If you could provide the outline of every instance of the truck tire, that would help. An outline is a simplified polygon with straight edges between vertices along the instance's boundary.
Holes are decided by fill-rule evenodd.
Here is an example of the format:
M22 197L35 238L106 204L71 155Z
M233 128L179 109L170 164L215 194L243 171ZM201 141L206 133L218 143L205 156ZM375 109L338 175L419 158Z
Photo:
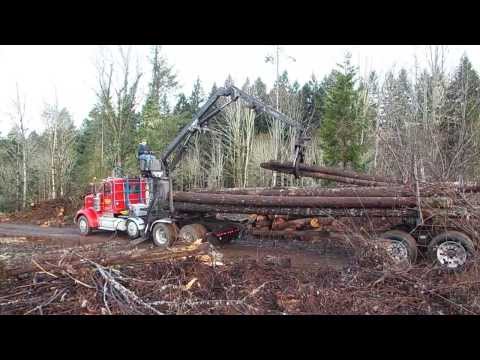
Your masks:
M140 232L138 226L136 222L132 220L127 220L126 225L126 229L128 236L130 240L134 240L138 238L140 236Z
M176 239L177 232L174 225L166 223L158 223L153 226L152 232L152 238L153 242L157 247L162 248L166 248L170 246Z
M179 239L183 241L188 244L190 244L194 242L199 239L203 241L207 240L206 239L206 235L208 231L203 224L191 224L190 225L186 225L181 228L179 234Z
M390 242L388 245L387 250L394 260L400 262L406 259L411 264L415 263L417 258L418 252L416 240L408 233L404 231L400 230L391 230L382 234L380 237Z
M86 236L91 234L92 232L92 231L89 225L87 217L83 215L81 215L78 219L77 223L78 223L79 230L82 236Z
M451 230L453 231L447 231L436 236L432 239L428 245L428 254L430 259L441 266L443 268L451 270L462 270L469 259L473 258L475 251L475 247L471 239L465 234L461 232Z

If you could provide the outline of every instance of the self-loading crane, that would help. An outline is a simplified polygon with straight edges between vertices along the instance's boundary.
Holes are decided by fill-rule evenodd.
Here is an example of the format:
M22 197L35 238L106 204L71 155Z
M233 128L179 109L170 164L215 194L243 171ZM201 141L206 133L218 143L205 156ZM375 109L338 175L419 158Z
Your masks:
M187 150L190 139L197 133L207 128L210 120L231 104L240 100L242 104L251 109L257 114L264 113L296 129L296 139L293 156L293 164L297 170L298 165L304 161L305 142L310 139L305 134L306 130L302 125L257 98L234 86L229 86L217 90L199 110L190 123L184 127L166 148L159 159L153 159L146 168L141 169L144 176L152 179L153 196L148 207L144 236L149 238L156 222L163 221L175 212L172 196L172 179L170 175L180 161ZM159 211L158 205L163 203L164 206L168 200L168 211ZM222 104L218 105L220 98L228 99ZM299 175L295 172L296 178Z

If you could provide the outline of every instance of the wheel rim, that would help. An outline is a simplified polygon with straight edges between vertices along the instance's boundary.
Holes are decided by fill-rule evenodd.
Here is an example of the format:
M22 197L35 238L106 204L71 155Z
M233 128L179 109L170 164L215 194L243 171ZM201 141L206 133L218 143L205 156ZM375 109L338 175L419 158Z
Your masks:
M405 244L401 241L393 240L389 240L385 247L387 253L391 259L397 263L408 261L409 263L409 259L408 248L406 244Z
M88 225L85 219L83 219L83 218L79 220L79 228L81 233L87 233L88 229Z
M136 236L138 232L138 229L136 224L132 221L130 221L127 226L127 231L130 236Z
M168 241L167 235L165 231L162 228L158 227L157 228L155 231L155 239L157 243L163 245L167 243Z
M183 234L182 238L185 242L190 243L194 242L196 240L194 234L193 234L189 232Z
M438 262L443 266L450 269L454 269L459 267L465 264L467 259L467 252L465 248L459 243L451 241L446 241L439 245L436 252Z

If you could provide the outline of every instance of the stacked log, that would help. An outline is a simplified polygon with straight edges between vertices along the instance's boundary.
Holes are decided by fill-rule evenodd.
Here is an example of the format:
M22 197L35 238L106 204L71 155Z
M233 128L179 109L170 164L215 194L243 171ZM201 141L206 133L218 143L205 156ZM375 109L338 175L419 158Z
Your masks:
M414 209L405 208L393 209L377 209L347 208L300 208L274 207L244 206L240 205L234 206L228 205L200 204L187 202L181 202L175 201L174 206L177 211L191 213L222 213L245 214L272 215L289 215L303 217L391 217L400 217L409 216L415 213Z
M329 167L312 166L303 164L298 164L298 175L304 177L310 177L363 186L382 186L394 184L404 184L400 179L388 178L363 174L357 172L337 169ZM276 161L270 161L260 165L262 168L279 172L290 174L295 174L295 168L292 163L284 163Z
M456 216L456 210L457 198L461 199L463 193L471 193L480 192L480 184L433 183L409 184L397 179L363 174L351 171L299 164L298 169L300 175L346 183L354 186L334 188L313 187L301 188L238 188L206 190L198 190L190 192L175 192L173 196L175 209L181 212L208 213L225 213L252 214L252 222L256 231L286 232L297 231L312 231L338 228L339 223L331 219L359 217L397 219L416 216L419 210L426 217L440 209L446 209L450 216ZM294 170L292 163L271 162L261 164L262 168L293 174Z
M412 196L408 197L397 197L393 196L387 197L372 197L360 196L352 197L336 196L332 197L324 196L266 196L244 195L221 194L186 192L176 192L174 195L174 201L198 204L223 205L241 206L274 207L309 208L373 208L377 209L405 207L413 207L417 205L417 198ZM426 197L424 201L429 201Z

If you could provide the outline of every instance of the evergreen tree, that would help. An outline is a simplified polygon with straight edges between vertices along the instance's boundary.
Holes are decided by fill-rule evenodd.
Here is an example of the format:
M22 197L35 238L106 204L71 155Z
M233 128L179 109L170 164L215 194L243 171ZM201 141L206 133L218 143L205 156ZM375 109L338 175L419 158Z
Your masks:
M295 94L299 93L299 92L301 88L300 83L296 80L295 80L291 87L291 91Z
M246 92L249 92L251 87L250 81L248 77L247 76L246 80L242 86L242 90Z
M171 111L169 102L167 94L163 94L162 98L161 96L160 107L160 115L161 115L165 116L170 114Z
M210 92L209 97L212 97L218 90L218 86L217 88L216 83L214 83Z
M190 105L184 93L180 93L178 96L178 99L173 111L174 115L189 114L190 114Z
M90 112L88 117L84 119L78 133L76 143L76 160L73 169L73 178L77 179L81 187L94 180L93 178L101 179L109 173L107 166L105 166L102 151L102 129L101 116L98 107L94 107Z
M312 124L313 128L318 128L320 124L321 118L323 111L325 99L325 89L327 85L327 78L321 83L317 81L316 77L312 74L310 80L306 83L303 86L299 91L300 97L303 104L303 110L304 116L308 118Z
M282 89L286 89L289 90L291 89L289 79L288 72L286 69L280 76L278 80L278 84L276 81L276 86L279 86L281 90Z
M145 138L153 148L159 148L164 143L162 127L167 120L170 110L168 99L169 94L177 85L176 76L173 72L172 67L168 65L166 59L160 55L161 46L155 45L152 49L152 56L150 60L152 67L152 78L149 84L149 91L144 105L142 110L139 133L138 134L141 139Z
M444 136L443 153L450 170L448 175L455 178L455 175L466 173L466 168L472 168L472 165L480 164L475 155L480 149L477 139L479 135L480 99L480 80L478 74L473 68L471 63L466 55L463 55L458 66L455 71L452 79L448 86L446 94L446 101L444 104L444 119L442 119L441 128ZM475 159L474 164L470 161Z
M201 83L200 78L197 78L197 79L194 84L192 92L189 99L190 111L193 114L197 113L200 108L200 104L204 101L204 92Z
M261 100L262 102L267 103L268 101L267 87L265 83L258 77L253 84L252 89L253 96L254 96ZM266 133L268 130L268 122L267 115L263 113L258 114L255 122L255 128L256 132Z
M253 85L253 92L254 96L255 96L264 102L267 101L267 89L266 84L262 81L260 77L258 77L255 81Z
M320 131L321 144L324 160L327 165L336 165L341 164L344 168L351 167L355 169L361 169L364 165L361 160L365 149L361 142L361 134L365 126L363 118L359 115L358 108L359 93L356 87L356 69L351 64L350 60L351 56L347 55L343 64L339 65L340 71L334 69L333 76L333 82L328 88L322 125Z
M234 85L235 85L235 84L231 75L229 74L227 77L226 81L225 79L224 87L228 87Z

